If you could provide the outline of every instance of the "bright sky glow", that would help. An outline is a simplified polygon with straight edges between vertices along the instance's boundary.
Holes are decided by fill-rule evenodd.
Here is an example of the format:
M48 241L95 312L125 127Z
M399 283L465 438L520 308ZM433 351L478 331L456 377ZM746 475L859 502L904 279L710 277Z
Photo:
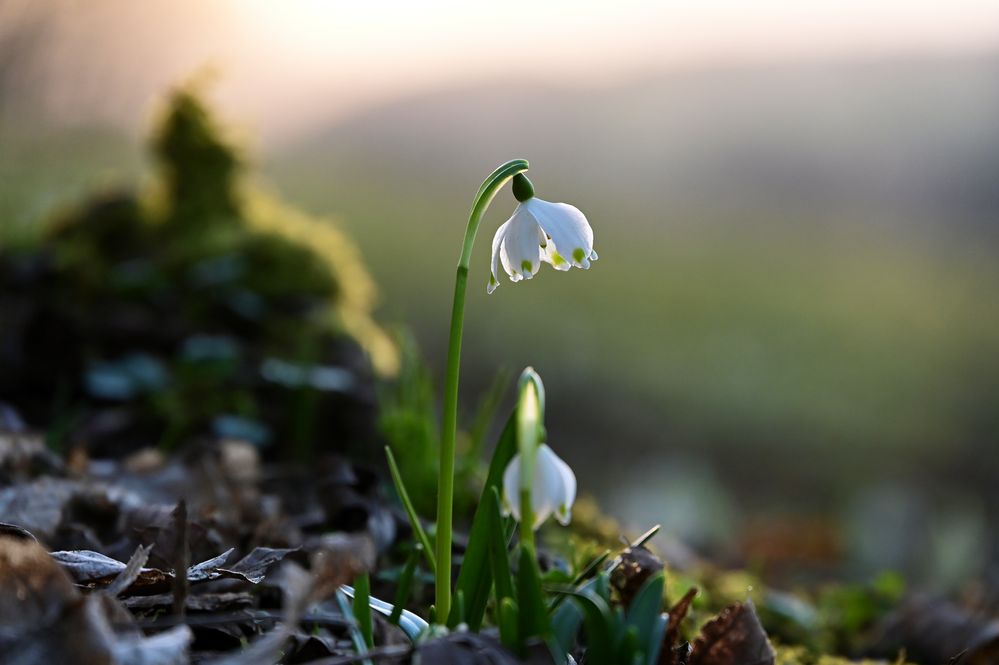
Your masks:
M917 0L692 0L681 2L519 0L491 3L466 0L445 2L314 0L181 0L137 3L119 0L61 1L58 51L73 68L73 82L96 91L92 103L106 105L108 114L145 106L164 87L207 65L219 72L218 97L269 140L302 133L315 124L400 95L483 76L520 76L574 86L601 85L614 78L701 64L904 53L951 54L999 49L999 4L993 0L950 0L942 3ZM113 75L124 89L120 97L108 96L104 80ZM71 89L59 106L80 109Z

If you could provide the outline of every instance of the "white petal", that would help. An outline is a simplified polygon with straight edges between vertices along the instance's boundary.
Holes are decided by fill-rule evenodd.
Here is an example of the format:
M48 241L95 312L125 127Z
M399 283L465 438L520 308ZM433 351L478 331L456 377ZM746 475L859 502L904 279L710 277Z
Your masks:
M492 241L491 270L489 283L487 285L487 293L491 293L499 286L499 277L498 270L500 259L500 248L510 222L509 220L498 228Z
M558 252L564 259L581 268L588 268L590 258L593 253L593 232L584 214L573 206L563 203L555 203L533 198L523 204L548 236L550 236Z
M564 489L562 497L562 502L558 507L555 512L556 519L563 525L567 525L571 520L571 508L576 496L577 485L576 478L573 471L563 460L553 453L552 455L561 475Z
M573 265L567 260L557 251L554 241L549 241L547 245L543 250L542 259L554 267L557 271L569 271Z
M504 267L515 282L514 274L518 274L529 280L538 271L542 254L539 240L538 225L535 219L525 207L525 204L519 204L509 222L509 226L501 242L501 262L505 256Z
M531 494L532 510L534 514L533 528L538 529L553 513L561 524L568 524L571 517L571 508L576 492L576 478L570 467L553 452L547 444L541 444L537 450ZM504 471L503 482L503 514L511 514L519 521L521 517L520 507L521 455L518 453L513 457Z
M532 487L532 507L535 514L534 525L535 530L553 513L559 509L565 492L564 478L556 460L559 459L547 445L543 444L537 450L536 467Z

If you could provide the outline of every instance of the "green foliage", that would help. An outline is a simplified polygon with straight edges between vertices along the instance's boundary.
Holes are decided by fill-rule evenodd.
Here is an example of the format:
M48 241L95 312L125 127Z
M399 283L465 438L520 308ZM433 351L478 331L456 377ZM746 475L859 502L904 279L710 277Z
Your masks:
M403 331L397 335L401 356L400 370L395 380L380 387L379 398L379 427L401 464L400 477L406 487L412 491L413 506L418 514L432 515L435 508L434 500L436 487L438 462L437 458L440 434L437 424L437 406L433 383L428 369L419 354L414 340Z
M547 604L542 591L540 573L534 547L523 542L519 548L517 575L518 635L518 651L523 655L526 651L526 641L534 637L545 639L549 637L550 627Z
M587 662L596 665L612 665L622 663L653 665L657 663L667 624L667 618L663 613L664 576L661 572L653 575L644 583L627 611L616 605L611 595L608 573L602 572L598 577L568 592L572 602L564 604L556 611L553 619L556 644L560 653L569 653L574 646L580 623L583 624L587 647Z
M410 597L413 580L417 565L424 552L424 546L417 542L413 547L400 575L397 582L397 589L391 613L388 618L390 624L398 626L405 605ZM432 554L429 559L433 561Z
M361 655L367 654L369 649L367 640L360 626L359 619L355 616L353 604L348 601L345 594L345 590L342 588L336 591L335 596L340 611L347 620L351 641L357 653ZM374 599L368 597L369 604L360 608L362 612L368 612L368 617L370 620L370 612L369 608L371 603ZM359 661L365 665L371 665L371 660L366 658Z
M417 513L431 516L435 511L440 433L438 425L439 410L433 378L412 337L402 329L395 334L400 357L399 372L393 381L383 383L379 388L379 426L399 464L399 470ZM454 514L459 519L468 518L478 504L483 476L482 453L489 430L508 383L509 373L501 371L487 390L479 399L467 429L459 433L457 441L458 454L455 461L455 481Z
M433 556L434 548L419 519L403 480L391 449L386 445L385 451L390 473L398 496L405 510L412 529L417 538L417 542L414 549L418 548L423 551L431 571L435 570L436 563Z
M464 595L466 621L471 629L476 630L481 626L493 581L491 574L494 568L490 563L491 552L500 549L506 551L506 541L511 531L513 524L511 519L496 514L504 469L516 453L516 410L509 417L492 456L479 504L472 521L467 547L456 583L455 589ZM490 541L497 538L504 539L500 546Z
M373 629L372 616L370 604L370 582L368 573L363 573L357 577L355 584L355 594L353 599L352 608L360 632L367 649L373 647Z

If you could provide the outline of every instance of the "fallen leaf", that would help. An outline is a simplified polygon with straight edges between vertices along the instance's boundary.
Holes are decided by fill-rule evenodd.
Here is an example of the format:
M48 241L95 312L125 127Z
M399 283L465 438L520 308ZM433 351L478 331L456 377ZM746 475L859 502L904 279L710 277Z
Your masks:
M280 562L288 555L299 550L296 548L277 548L257 547L233 566L226 568L217 568L217 572L222 576L234 577L256 584L262 581L271 567Z
M218 578L219 576L217 569L225 563L233 552L235 548L231 548L217 556L192 566L188 569L187 578L190 583L195 583Z
M738 603L725 608L718 616L703 627L700 634L694 641L688 661L690 665L773 665L775 658L775 653L759 620L752 602L748 601L744 603Z
M664 564L656 555L643 546L625 548L620 557L620 563L615 567L611 577L611 583L620 595L622 604L626 607L630 607L632 600L650 577L663 569Z
M142 572L143 567L148 559L151 546L139 546L124 568L106 589L105 592L110 596L115 597L119 595L131 586L138 578Z
M872 646L866 650L870 655L891 658L896 657L900 650L904 650L907 660L923 663L945 663L956 657L958 663L991 663L999 659L999 621L992 617L968 610L950 602L930 597L918 597L910 600L900 608L886 617L876 630L877 636Z
M688 613L691 605L698 592L697 587L690 589L679 601L672 606L668 613L669 618L659 661L661 665L687 665L690 653L690 645L686 643L678 644L680 636L680 625Z

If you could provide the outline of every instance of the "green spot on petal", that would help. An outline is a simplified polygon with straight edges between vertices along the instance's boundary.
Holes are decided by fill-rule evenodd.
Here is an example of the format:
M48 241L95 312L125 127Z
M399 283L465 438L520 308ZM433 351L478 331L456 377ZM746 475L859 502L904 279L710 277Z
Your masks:
M556 252L552 254L553 265L560 266L565 264L568 262L558 253Z
M524 272L530 273L532 269L532 265L530 261L526 260L525 260L523 261L522 262L521 267Z
M584 250L581 248L576 248L573 252L572 256L576 262L583 262L586 257Z

